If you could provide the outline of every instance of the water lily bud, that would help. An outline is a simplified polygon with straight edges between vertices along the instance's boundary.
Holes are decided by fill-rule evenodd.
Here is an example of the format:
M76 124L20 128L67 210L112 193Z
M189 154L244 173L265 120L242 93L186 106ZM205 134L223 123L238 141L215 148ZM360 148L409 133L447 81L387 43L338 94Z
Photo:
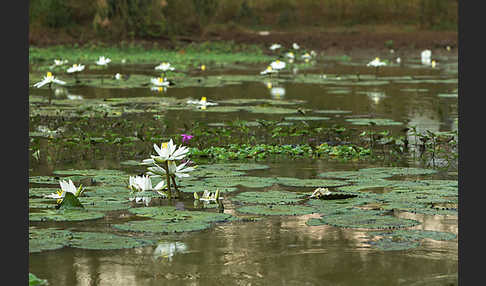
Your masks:
M194 198L195 200L199 200L199 196L198 196L197 192L194 192Z

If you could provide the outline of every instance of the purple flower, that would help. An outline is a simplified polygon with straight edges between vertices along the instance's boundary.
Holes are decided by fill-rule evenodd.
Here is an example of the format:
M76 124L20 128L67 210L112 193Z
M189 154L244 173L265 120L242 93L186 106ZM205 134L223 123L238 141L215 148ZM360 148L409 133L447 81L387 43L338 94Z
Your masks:
M193 135L185 134L181 134L182 138L182 142L185 143L187 141L188 141L194 137Z

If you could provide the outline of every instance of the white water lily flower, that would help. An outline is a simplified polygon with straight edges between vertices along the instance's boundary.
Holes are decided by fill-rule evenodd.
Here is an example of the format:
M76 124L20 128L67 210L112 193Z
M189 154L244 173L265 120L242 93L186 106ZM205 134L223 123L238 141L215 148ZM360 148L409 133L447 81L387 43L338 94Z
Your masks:
M202 106L206 107L204 106L218 105L218 103L212 102L208 102L206 97L201 97L201 100L198 101L190 100L187 101L188 104L196 104Z
M52 194L44 196L47 198L53 198L57 199L57 202L60 203L65 196L66 192L71 192L74 196L79 197L82 193L84 190L80 184L79 188L77 188L75 186L73 182L69 178L69 181L61 180L59 183L61 187L61 190L55 191L57 192Z
M294 53L292 52L287 52L285 55L286 57L290 59L294 59L295 57Z
M169 86L170 83L169 82L166 78L159 77L157 78L153 78L151 79L151 83L156 86L161 86L165 87Z
M310 54L313 58L314 57L318 54L313 50L311 50Z
M59 80L54 77L51 72L47 72L47 74L48 75L44 76L43 80L39 82L34 84L33 86L39 88L47 84L54 83L63 85L67 83L66 82Z
M179 165L176 165L175 161L168 161L169 176L170 175L175 176L179 178L191 176L187 173L193 171L196 169L193 167L189 167L186 165L190 162L188 161ZM167 175L165 169L154 163L155 166L151 167L148 168L149 172L147 172L147 174L153 177L163 176Z
M426 65L430 65L431 63L431 50L425 50L421 52L421 60L422 64Z
M175 70L175 68L171 66L171 64L167 62L162 62L161 64L155 67L155 70L160 70L164 71L164 72L169 70L171 71Z
M271 50L275 50L281 48L281 45L276 43L274 44L273 44L268 48Z
M286 91L285 88L281 87L274 87L270 89L270 91L272 98L279 99L280 99L285 96Z
M188 147L182 146L178 147L174 144L172 139L169 140L171 141L162 143L160 148L154 143L154 149L157 154L156 156L152 155L150 159L143 160L142 164L146 165L148 164L150 165L156 163L154 162L160 163L164 163L165 161L169 161L180 160L184 159L189 151Z
M297 50L301 47L296 43L295 42L292 44L292 48L296 50Z
M367 64L367 66L375 67L386 66L386 62L380 60L379 57L376 57L375 59Z
M316 188L313 193L310 197L311 198L316 198L318 199L325 196L328 196L332 194L327 188Z
M120 80L122 77L123 76L119 73L116 73L114 77L116 80Z
M106 59L104 56L100 56L98 60L97 62L96 60L96 64L99 65L105 66L112 61L111 60L111 59L106 57Z
M54 65L52 66L61 66L69 62L67 61L69 60L55 59L54 59Z
M70 73L79 72L84 70L85 66L80 64L78 65L79 64L75 64L66 70L68 71L66 72Z
M272 68L273 67L269 65L264 71L260 72L261 75L269 74L278 72Z
M166 182L163 180L160 182L154 187L153 188L151 180L149 176L136 176L134 177L130 176L129 179L129 189L135 192L147 191L151 191L153 190L158 192L165 188L165 186Z
M270 65L274 71L275 70L278 71L285 68L286 64L285 62L278 60L275 61L270 64Z
M214 193L209 192L211 191L205 190L204 190L203 194L199 199L199 200L207 203L214 202L218 202L218 200L223 200L223 197L220 197L219 194L220 192L218 188Z

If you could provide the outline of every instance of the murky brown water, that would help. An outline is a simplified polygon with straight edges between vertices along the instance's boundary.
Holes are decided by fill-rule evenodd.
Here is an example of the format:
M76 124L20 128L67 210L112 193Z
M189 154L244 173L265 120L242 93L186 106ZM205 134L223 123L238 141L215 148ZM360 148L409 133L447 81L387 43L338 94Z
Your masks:
M173 235L160 235L158 245L128 250L110 251L94 251L68 248L29 254L29 271L53 285L458 285L458 242L426 240L417 248L405 251L383 251L372 249L366 242L365 231L325 226L306 226L307 219L316 215L284 217L269 216L255 222L238 222L219 224L207 230ZM314 109L349 110L353 116L372 115L404 122L406 126L416 125L421 130L444 131L457 129L457 98L440 98L438 93L448 93L457 88L457 83L430 82L411 84L392 84L372 86L345 86L335 87L312 84L283 83L286 99L304 99L306 107ZM266 86L260 83L246 83L216 88L170 88L165 96L199 98L203 96L215 101L232 98L272 98ZM354 170L367 165L360 163L344 163L315 160L295 160L297 161L262 162L271 166L271 170L255 171L256 175L260 174L310 178L321 172L335 170ZM186 121L220 122L237 118L246 120L265 119L277 119L282 115L253 114L245 112L231 113L210 113L170 111L165 114L176 122L169 131L174 131ZM76 167L117 169L119 161L132 158L102 157L98 160L73 162L31 162L30 175L47 173L51 170ZM417 219L422 223L412 229L444 231L458 234L458 217L450 216L416 215L404 213L399 216ZM438 69L408 66L389 69L379 77L411 75L429 79L457 79L457 74ZM71 93L82 95L87 98L146 96L153 95L148 89L104 89L81 87L69 89ZM119 219L115 211L112 216L91 222L48 224L80 230L116 232L110 225ZM314 72L340 74L369 73L368 69L352 63L362 64L366 59L358 59L349 64L332 64L320 66ZM234 213L234 207L228 198L235 194L231 192L225 199L225 212ZM333 115L329 123L344 123L344 115ZM446 58L440 65L457 64L457 58ZM30 94L47 94L45 90L30 89ZM259 67L246 72L260 72ZM335 90L349 90L343 94ZM161 253L172 253L161 258ZM375 93L382 95L377 100ZM422 91L404 90L412 88Z

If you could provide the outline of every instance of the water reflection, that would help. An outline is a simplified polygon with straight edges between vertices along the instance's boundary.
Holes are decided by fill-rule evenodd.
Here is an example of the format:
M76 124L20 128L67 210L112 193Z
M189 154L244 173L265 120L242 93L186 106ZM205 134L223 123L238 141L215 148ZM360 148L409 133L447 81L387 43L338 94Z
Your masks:
M187 247L184 243L180 242L163 242L158 244L153 253L153 258L158 261L159 260L165 260L172 261L172 257L178 253L183 253L187 251Z

